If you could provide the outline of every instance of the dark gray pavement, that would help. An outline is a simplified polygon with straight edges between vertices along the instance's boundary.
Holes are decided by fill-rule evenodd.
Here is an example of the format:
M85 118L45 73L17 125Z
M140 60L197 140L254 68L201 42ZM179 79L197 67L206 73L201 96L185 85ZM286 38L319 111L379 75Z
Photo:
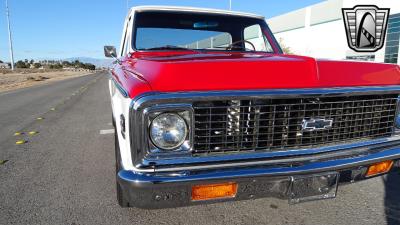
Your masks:
M332 200L312 202L291 206L286 201L274 199L264 199L161 210L123 209L118 206L115 199L114 144L113 134L100 134L100 130L112 129L110 118L110 105L105 73L47 85L0 95L0 160L9 160L5 165L0 165L0 224L66 224L70 225L103 224L236 224L355 224L385 224L396 225L400 224L400 175L394 175L373 179L352 185L340 187L337 198ZM38 131L38 135L14 137L13 133L18 130L25 131ZM29 142L22 145L15 145L15 141L22 138ZM43 117L43 120L35 120L36 117ZM50 111L54 106L56 111Z
M0 92L0 143L7 139L9 135L27 126L34 119L42 115L61 102L74 91L79 89L84 84L88 82L98 75L89 75L81 77L54 82L54 83L42 85L5 92Z

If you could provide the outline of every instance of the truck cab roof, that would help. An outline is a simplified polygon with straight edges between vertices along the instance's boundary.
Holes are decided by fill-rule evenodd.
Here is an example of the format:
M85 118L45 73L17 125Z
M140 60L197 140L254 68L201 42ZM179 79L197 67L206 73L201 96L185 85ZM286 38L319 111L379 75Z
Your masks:
M162 6L150 5L148 6L142 6L132 7L129 12L130 15L133 12L155 11L159 11L182 12L190 12L203 13L218 14L222 14L236 16L241 16L255 18L261 19L265 19L265 17L260 15L248 13L233 11L217 9L203 8L188 7L168 6Z

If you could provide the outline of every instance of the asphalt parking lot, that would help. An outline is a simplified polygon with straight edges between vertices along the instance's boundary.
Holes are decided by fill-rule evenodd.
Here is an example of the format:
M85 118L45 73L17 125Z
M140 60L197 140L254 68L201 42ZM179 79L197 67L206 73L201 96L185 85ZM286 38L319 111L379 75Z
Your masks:
M263 199L170 209L146 210L134 208L126 209L120 208L117 204L115 196L114 147L107 84L107 77L105 73L97 74L58 82L42 86L24 89L0 94L0 224L66 224L70 225L103 224L258 224L363 224L400 224L400 174L393 174L350 185L339 187L338 198L331 200L312 202L295 205L288 205L287 201L274 199ZM22 134L14 136L15 131ZM22 144L15 143L23 140Z

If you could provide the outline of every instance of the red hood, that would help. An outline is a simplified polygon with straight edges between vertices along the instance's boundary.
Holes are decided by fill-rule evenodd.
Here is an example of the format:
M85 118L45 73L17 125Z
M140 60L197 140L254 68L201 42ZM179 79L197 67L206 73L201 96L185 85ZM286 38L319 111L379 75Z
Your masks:
M189 54L180 53L172 54L163 54L136 53L134 59L129 60L129 69L147 81L153 91L167 92L182 91L232 90L284 88L303 88L326 87L353 86L386 85L400 84L400 71L398 66L387 64L318 60L306 57L282 55L247 53L197 53Z

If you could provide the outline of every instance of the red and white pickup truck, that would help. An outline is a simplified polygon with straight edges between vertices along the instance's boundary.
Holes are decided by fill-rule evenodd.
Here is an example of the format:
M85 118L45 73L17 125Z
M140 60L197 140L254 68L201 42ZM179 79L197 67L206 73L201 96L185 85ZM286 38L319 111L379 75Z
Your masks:
M339 185L367 179L398 170L400 166L400 118L398 114L400 87L400 70L397 65L323 60L284 54L262 16L237 12L196 8L142 6L132 8L126 18L119 53L111 46L105 46L105 56L116 58L109 83L115 135L117 194L119 204L124 207L160 208L268 197L286 198L292 204L311 200L335 198Z

